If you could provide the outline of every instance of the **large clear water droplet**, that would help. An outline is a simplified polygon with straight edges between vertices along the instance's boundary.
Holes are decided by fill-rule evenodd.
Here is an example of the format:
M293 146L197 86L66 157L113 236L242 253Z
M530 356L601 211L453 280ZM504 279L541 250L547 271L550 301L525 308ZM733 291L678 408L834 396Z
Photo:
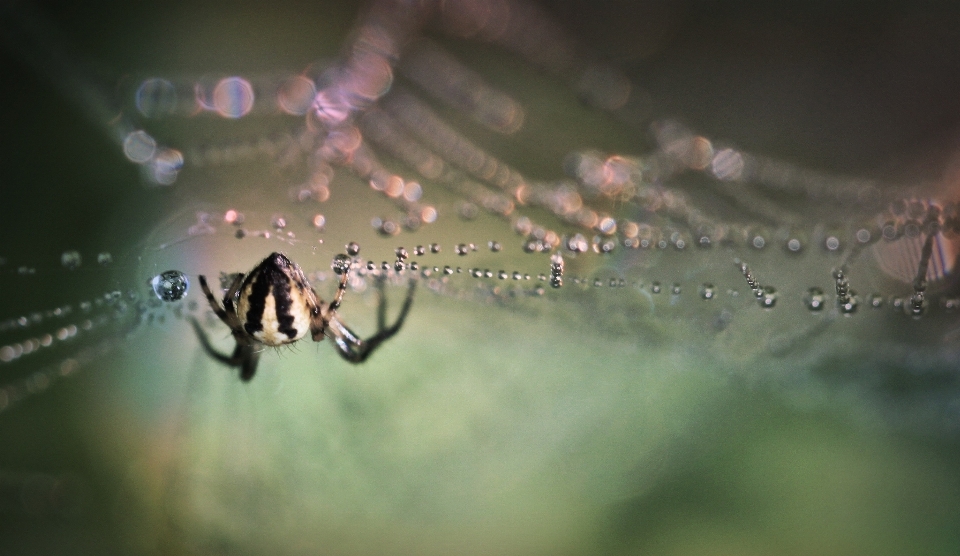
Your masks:
M167 302L173 302L182 299L187 293L189 289L189 282L186 276L183 272L176 270L168 270L152 278L150 283L152 288L158 299Z

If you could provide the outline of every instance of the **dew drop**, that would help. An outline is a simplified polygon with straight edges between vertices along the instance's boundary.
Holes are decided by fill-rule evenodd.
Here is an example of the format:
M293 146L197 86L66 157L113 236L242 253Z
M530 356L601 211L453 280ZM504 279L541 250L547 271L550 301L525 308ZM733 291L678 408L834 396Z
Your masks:
M464 220L468 221L473 220L479 215L479 208L474 204L470 202L464 202L459 205L458 209L458 213L460 217Z
M884 299L882 295L878 293L874 293L869 296L868 301L871 307L875 309L879 309L883 307L884 303Z
M407 259L409 255L407 251L404 247L397 247L395 250L395 254L398 260L402 261Z
M699 291L700 297L705 300L709 300L715 298L716 292L714 285L710 283L705 283L701 285Z
M892 241L896 239L900 236L900 231L897 226L895 222L887 222L882 226L881 231L881 235L884 240L888 241Z
M356 242L351 242L346 245L346 252L348 256L354 257L358 255L360 251L360 245Z
M325 228L326 220L324 214L317 214L313 217L311 222L314 228L318 231L323 231Z
M661 285L658 281L654 281L651 285L651 291L653 294L657 294L661 293L662 289Z
M905 311L907 315L917 318L921 317L926 311L928 304L923 295L921 294L914 294L905 305Z
M600 253L607 254L613 252L616 246L616 241L613 239L608 239L599 244L598 249ZM678 241L682 244L682 239ZM681 245L680 249L684 248Z
M841 312L845 314L851 314L855 313L858 307L858 300L855 294L855 292L851 292L849 296L845 300L845 302L839 303L838 302L838 306Z
M135 103L138 111L145 117L152 118L174 113L177 105L177 96L176 87L168 80L157 78L150 78L140 84L135 94Z
M571 237L567 239L567 249L574 252L585 252L588 248L588 244L586 239L583 235L578 233Z
M123 152L127 159L137 164L143 164L148 162L155 156L157 149L157 142L151 135L142 130L136 130L127 134L122 143Z
M415 231L419 229L423 222L419 216L412 214L408 214L402 219L403 227L410 231Z
M429 247L431 253L435 254L440 253L441 249L440 245L436 243L432 243Z
M17 358L18 354L16 350L13 346L7 345L0 348L0 361L5 362L9 362Z
M772 308L775 306L777 299L777 295L776 291L773 287L767 286L762 289L762 293L759 298L759 302L762 307L767 308Z
M97 255L97 263L103 266L109 265L113 261L111 253L107 252L102 252Z
M230 224L238 226L244 224L245 218L243 214L234 209L230 209L225 212L224 217L224 222Z
M272 220L272 226L278 230L284 229L287 225L286 219L281 215L275 215Z
M383 236L393 236L399 234L401 230L399 224L391 220L384 220L378 222L375 226L378 233Z
M673 295L677 295L681 294L681 285L678 283L673 283L671 291Z
M337 254L333 259L331 267L336 275L343 275L349 272L351 264L351 260L349 256L344 254Z
M61 255L61 265L70 270L74 270L80 267L82 262L82 255L77 251L72 250L66 251Z
M176 270L169 270L153 277L150 283L153 290L158 299L162 301L169 302L177 301L183 298L186 294L189 288L189 283L187 277L183 272Z
M466 256L468 253L468 248L466 244L460 244L456 245L455 251L457 255L462 256Z
M562 276L564 271L565 263L563 258L560 253L554 253L551 257L551 266L550 270L552 276Z
M489 248L492 252L497 252L501 251L502 247L502 246L499 242L491 240L487 243Z
M848 312L854 312L856 304L852 299L854 293L851 291L849 282L842 269L836 269L832 272L836 282L837 303L842 309L846 306L851 306L851 310Z
M394 270L399 273L400 272L404 269L404 263L401 259L397 259L394 263Z
M804 302L808 309L812 311L821 311L825 305L825 295L821 288L811 287L808 291L804 298Z
M424 255L425 251L425 247L421 245L417 245L414 249L414 253L416 256L420 256Z

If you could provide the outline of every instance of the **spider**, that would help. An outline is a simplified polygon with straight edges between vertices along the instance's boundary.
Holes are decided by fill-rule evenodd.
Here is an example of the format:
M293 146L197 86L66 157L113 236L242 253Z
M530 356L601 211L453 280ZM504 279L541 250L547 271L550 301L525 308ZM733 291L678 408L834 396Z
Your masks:
M199 275L199 283L213 311L230 328L236 342L233 354L228 356L214 349L196 318L191 321L202 347L213 358L227 365L240 368L240 377L245 383L253 378L264 346L279 346L293 343L303 338L309 333L314 341L319 342L326 336L331 337L340 356L352 363L360 363L366 360L377 347L399 331L410 308L416 283L411 279L406 297L399 315L393 325L386 326L386 302L383 292L383 278L378 278L379 301L377 333L363 341L341 321L337 312L345 292L350 262L346 255L339 255L334 259L333 268L340 278L334 300L328 304L322 301L309 283L300 267L282 253L274 252L263 260L248 274L237 274L223 297L221 306L213 295L204 276Z

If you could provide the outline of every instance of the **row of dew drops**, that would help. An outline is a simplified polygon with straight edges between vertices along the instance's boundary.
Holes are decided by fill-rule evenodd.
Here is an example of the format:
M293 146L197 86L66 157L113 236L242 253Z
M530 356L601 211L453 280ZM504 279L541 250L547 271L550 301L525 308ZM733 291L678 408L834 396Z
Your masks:
M331 265L336 274L342 274L352 269L364 274L412 271L419 272L423 278L446 277L456 274L463 274L479 279L497 278L501 280L528 281L534 279L530 274L516 271L482 269L477 267L465 268L458 266L423 266L415 260L410 260L410 251L403 247L396 248L394 262L383 261L379 264L372 260L363 263L359 258L360 246L354 241L345 246L346 254L338 254ZM181 300L189 290L189 280L184 272L172 270L156 275L151 281L152 290L160 300L169 302ZM841 313L850 315L857 312L863 301L852 288L843 268L833 270L836 306ZM761 307L772 310L777 304L779 295L775 288L760 283L747 264L738 259L733 260ZM545 292L543 282L554 288L560 288L564 285L565 261L561 252L555 252L550 255L549 272L537 274L538 284L531 293L541 297ZM912 297L890 296L889 305L894 309L914 317L921 317L928 308L927 300L916 294ZM821 311L829 306L828 295L819 287L810 287L803 296L803 303L812 313ZM598 278L567 277L574 285L619 288L627 286L628 282L623 278L610 278L606 281ZM665 290L678 297L682 291L682 285L676 282L666 288L657 280L647 286L641 282L633 282L628 285L640 288L649 288L650 293L659 294ZM706 281L698 287L699 298L709 301L718 297L718 288ZM887 305L887 299L881 293L872 293L866 299L866 305L873 309L880 309ZM439 254L442 250L440 244L432 243L427 246L417 245L412 251L413 255ZM457 256L465 256L478 250L476 243L458 243L453 250ZM941 307L948 312L960 308L960 298L945 297L941 299ZM496 253L502 250L501 242L490 240L487 245L490 251ZM734 297L739 296L739 291L728 288L727 295ZM324 279L323 273L317 273L317 277Z

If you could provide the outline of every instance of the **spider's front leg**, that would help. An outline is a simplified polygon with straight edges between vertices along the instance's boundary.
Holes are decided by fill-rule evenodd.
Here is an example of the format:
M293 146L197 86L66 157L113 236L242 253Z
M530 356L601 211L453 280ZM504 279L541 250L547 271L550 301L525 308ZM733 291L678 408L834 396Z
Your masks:
M417 283L415 279L410 279L406 297L396 321L390 326L386 327L386 298L384 294L384 279L377 279L378 296L378 313L377 317L378 329L377 333L369 338L362 340L335 316L330 321L331 330L338 354L346 360L352 363L360 363L366 360L382 343L396 334L402 326L411 307Z

